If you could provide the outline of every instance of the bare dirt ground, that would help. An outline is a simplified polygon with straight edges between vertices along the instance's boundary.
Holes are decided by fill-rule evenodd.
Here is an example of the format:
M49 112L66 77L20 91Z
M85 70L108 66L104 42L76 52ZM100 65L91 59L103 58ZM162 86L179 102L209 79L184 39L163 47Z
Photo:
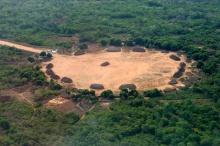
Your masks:
M81 118L84 114L84 111L79 108L76 103L72 102L70 99L66 99L59 97L60 98L53 99L48 102L42 106L52 108L54 108L58 110L58 111L65 112L69 112L73 111L79 114Z
M172 76L177 70L179 66L180 61L174 61L168 57L172 54L176 55L176 53L169 53L165 54L158 51L147 49L147 52L142 53L125 51L119 52L109 52L101 51L94 53L88 53L84 55L80 56L72 56L56 54L53 54L53 59L49 62L43 64L43 71L45 71L45 68L48 63L54 64L53 71L62 78L63 77L70 77L73 81L73 86L80 89L88 89L92 83L104 84L105 89L110 89L115 92L119 92L119 86L123 84L134 84L137 86L137 90L142 91L154 88L163 89L171 86L168 83L172 77ZM29 47L8 42L4 41L0 41L0 44L4 45L13 46L20 49L24 50L38 53L47 49L41 48L37 48ZM111 64L105 67L99 65L104 62L107 61ZM185 57L181 55L181 61L185 61ZM191 66L191 64L187 64L187 68ZM98 90L98 95L100 92Z
M105 89L110 89L116 92L119 91L119 86L123 84L134 84L138 87L136 88L141 91L154 88L164 89L165 87L169 86L168 83L174 73L176 72L180 62L174 61L168 57L174 53L164 54L159 52L151 51L150 50L144 53L124 52L104 52L93 54L87 54L80 56L70 56L56 55L53 60L49 61L54 65L53 71L61 77L68 77L72 79L76 88L83 89L88 89L92 83L104 84ZM111 64L105 67L99 65L104 62L107 61ZM45 62L44 67L47 66ZM181 58L184 60L184 57ZM45 71L45 67L43 70Z

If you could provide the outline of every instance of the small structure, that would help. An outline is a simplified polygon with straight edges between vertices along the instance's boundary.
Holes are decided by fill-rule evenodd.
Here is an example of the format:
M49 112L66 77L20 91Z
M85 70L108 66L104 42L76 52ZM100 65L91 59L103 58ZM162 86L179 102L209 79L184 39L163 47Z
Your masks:
M143 48L135 47L135 49L134 47L132 51L135 52L145 52L147 51Z
M183 68L186 67L186 63L184 62L182 62L178 65L181 65L179 66Z
M161 53L165 53L166 54L170 52L166 50L165 50L161 50Z
M101 84L91 84L90 87L91 89L102 90L104 89L104 86Z
M172 76L175 78L181 78L179 77L183 76L183 72L180 70L179 70Z
M170 55L170 58L176 61L180 61L181 60L178 56L174 55Z
M67 77L63 77L61 80L62 83L73 83L72 79L71 79Z
M53 64L51 63L49 63L46 67L46 69L52 69L53 68Z
M61 77L55 74L53 74L49 76L51 77L51 78L55 80L59 80L60 78Z
M84 55L86 53L82 50L78 51L77 50L74 54L74 56Z
M125 89L133 90L137 88L136 85L132 84L122 84L119 88L120 90Z
M55 50L50 50L52 49L48 50L47 49L47 53L53 53L53 54L57 53L57 49Z
M171 85L178 84L177 80L174 79L170 81L169 84Z
M106 52L121 52L121 48L108 48L107 47Z
M105 62L100 65L104 67L110 65L110 63L109 62Z
M46 72L47 75L54 75L55 74L52 69L47 69Z

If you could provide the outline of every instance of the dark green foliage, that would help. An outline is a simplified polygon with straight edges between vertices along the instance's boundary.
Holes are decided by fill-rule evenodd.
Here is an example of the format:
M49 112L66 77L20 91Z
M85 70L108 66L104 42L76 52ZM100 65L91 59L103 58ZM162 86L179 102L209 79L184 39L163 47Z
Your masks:
M80 91L76 94L73 94L71 97L73 101L81 101L83 99L89 99L91 103L92 102L93 103L98 101L99 98L95 95L95 92L96 91L92 90L85 89Z
M102 39L100 42L100 44L103 46L105 46L109 43L107 41Z
M65 113L61 113L53 109L48 109L40 107L34 111L33 107L28 103L24 102L12 101L11 102L3 103L0 102L0 145L60 145L58 141L64 140L65 138L74 128L75 123L79 120L79 115L72 112Z
M45 51L42 51L39 55L43 57L45 57L47 55Z
M88 45L85 43L81 43L77 45L79 46L78 47L83 50L88 48Z
M112 91L110 90L105 90L107 91L103 91L100 96L103 98L105 98L112 99L112 101L115 97Z
M28 57L28 59L27 60L31 63L35 62L35 59L32 57Z
M117 39L111 38L109 44L113 46L121 46L122 44L121 40L119 39Z
M53 90L58 90L62 89L62 86L58 83L54 82L54 80L52 78L49 83L49 88Z
M186 100L179 102L165 101L167 102L162 103L154 99L150 100L136 99L131 101L119 101L111 104L110 108L111 112L102 107L98 106L94 111L89 113L84 120L76 127L74 135L70 139L70 141L65 141L67 146L68 144L83 145L94 145L98 144L105 145L120 145L127 143L134 145L187 145L185 144L201 145L219 143L219 132L220 128L219 117L218 118L219 111L215 104L207 106L206 104L202 105L190 100ZM80 143L81 137L84 137L84 141Z
M0 124L1 128L5 129L3 130L8 130L10 127L8 120L4 119L0 119Z
M27 65L27 59L31 54L26 53L12 47L0 46L0 65L1 63L0 72L0 89L4 89L16 87L24 84L27 83L27 79L23 78L20 78L20 74L19 73L25 66L30 67L33 65ZM23 64L23 65L20 64L24 63Z
M162 91L157 89L156 87L155 89L149 90L144 92L144 96L151 97L161 97L163 95Z
M52 54L48 53L46 56L49 58L52 58L53 57Z

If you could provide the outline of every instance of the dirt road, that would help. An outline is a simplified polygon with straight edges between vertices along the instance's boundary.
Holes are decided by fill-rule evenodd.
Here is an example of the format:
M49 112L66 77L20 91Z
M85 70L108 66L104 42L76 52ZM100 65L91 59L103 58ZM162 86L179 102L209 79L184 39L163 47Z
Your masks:
M22 45L21 45L14 43L6 41L0 40L0 45L4 45L17 48L23 50L32 52L37 53L39 53L43 50L47 50L44 48L35 48Z

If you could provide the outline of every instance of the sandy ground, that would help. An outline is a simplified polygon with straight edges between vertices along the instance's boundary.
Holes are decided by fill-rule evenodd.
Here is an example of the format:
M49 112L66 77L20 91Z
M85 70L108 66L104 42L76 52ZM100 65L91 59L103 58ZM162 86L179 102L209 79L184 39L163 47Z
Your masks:
M62 78L63 77L68 77L72 79L76 88L84 89L88 89L92 83L104 84L105 89L110 89L115 92L119 92L119 86L123 84L135 84L138 90L142 91L154 88L164 89L171 86L168 83L172 77L172 76L177 70L179 66L180 61L174 61L168 57L172 54L177 54L175 53L171 53L165 54L158 51L146 50L148 51L143 53L127 52L108 52L102 51L98 53L91 53L80 56L70 56L55 54L53 54L53 59L49 62L43 64L43 71L45 71L45 68L48 63L54 64L53 71ZM24 50L38 53L43 50L25 46L7 42L4 41L0 41L0 44L11 46ZM105 67L101 67L100 64L107 61L111 64ZM184 56L180 56L181 60L184 61ZM191 66L188 63L187 66Z

